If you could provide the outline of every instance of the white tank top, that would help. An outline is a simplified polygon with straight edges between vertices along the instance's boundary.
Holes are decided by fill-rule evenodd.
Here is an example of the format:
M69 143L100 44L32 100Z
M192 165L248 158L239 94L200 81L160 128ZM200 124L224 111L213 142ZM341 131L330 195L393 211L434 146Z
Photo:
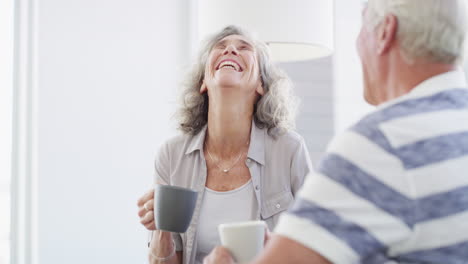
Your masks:
M213 248L221 244L218 232L218 225L225 223L244 221L255 220L259 220L259 214L257 202L255 196L252 182L249 180L246 184L236 189L225 192L218 192L205 187L206 191L205 191L201 207L198 229L197 242L196 264L203 264L203 258L210 253Z

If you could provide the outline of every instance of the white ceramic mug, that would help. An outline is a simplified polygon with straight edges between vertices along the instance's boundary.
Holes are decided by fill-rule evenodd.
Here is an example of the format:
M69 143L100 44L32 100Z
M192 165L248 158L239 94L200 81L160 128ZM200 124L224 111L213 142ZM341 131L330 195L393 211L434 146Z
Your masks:
M219 225L218 229L222 245L230 251L236 262L241 263L246 263L253 260L263 249L265 236L266 224L262 221L245 221L247 222L228 223Z

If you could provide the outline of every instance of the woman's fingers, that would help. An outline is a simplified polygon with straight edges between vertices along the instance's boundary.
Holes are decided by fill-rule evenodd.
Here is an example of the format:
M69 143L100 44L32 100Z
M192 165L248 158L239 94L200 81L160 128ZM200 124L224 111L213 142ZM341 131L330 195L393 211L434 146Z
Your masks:
M270 239L272 235L272 234L269 230L267 226L265 229L264 244L265 245L267 244Z
M139 206L138 212L138 216L141 218L145 216L148 211L142 206L140 208Z
M145 225L151 222L152 221L154 221L154 215L153 211L148 211L144 216L140 218L140 223L144 225Z
M144 225L146 229L150 230L151 231L152 231L156 230L155 222L153 221L150 222Z
M154 189L151 189L146 193L138 200L137 205L139 207L143 206L146 202L153 199L154 197Z
M152 199L148 201L141 206L139 206L138 215L140 218L144 216L148 211L153 211L154 205L154 200Z
M154 230L156 229L154 219L154 215L153 211L149 211L140 219L140 223L145 226L148 230Z
M140 198L137 203L138 207L138 215L140 218L140 223L144 226L149 230L156 230L154 219L154 210L153 212L154 204L154 189L151 189Z
M153 210L154 206L154 201L155 200L151 199L147 201L143 206L145 209L149 211L149 210Z

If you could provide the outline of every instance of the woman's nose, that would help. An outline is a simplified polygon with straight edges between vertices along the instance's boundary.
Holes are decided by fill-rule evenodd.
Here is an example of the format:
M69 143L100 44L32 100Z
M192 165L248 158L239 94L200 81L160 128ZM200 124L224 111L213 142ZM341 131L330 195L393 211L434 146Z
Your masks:
M233 45L230 45L226 46L226 47L223 53L223 55L231 54L230 53L234 55L238 55L238 52L235 46Z

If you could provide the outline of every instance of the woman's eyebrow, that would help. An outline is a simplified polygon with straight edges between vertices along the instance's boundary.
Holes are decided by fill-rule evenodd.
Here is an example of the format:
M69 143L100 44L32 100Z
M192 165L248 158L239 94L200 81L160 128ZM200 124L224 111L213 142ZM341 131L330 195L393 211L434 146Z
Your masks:
M241 43L242 44L247 46L251 48L253 48L253 45L250 43L244 40L240 39L241 40L236 40L236 41ZM221 40L215 44L216 46L219 45L224 45L225 47L227 40Z
M222 40L218 41L215 45L225 45L226 44L226 40Z
M253 45L250 43L244 40L240 40L238 41L245 45L251 48L253 48Z

